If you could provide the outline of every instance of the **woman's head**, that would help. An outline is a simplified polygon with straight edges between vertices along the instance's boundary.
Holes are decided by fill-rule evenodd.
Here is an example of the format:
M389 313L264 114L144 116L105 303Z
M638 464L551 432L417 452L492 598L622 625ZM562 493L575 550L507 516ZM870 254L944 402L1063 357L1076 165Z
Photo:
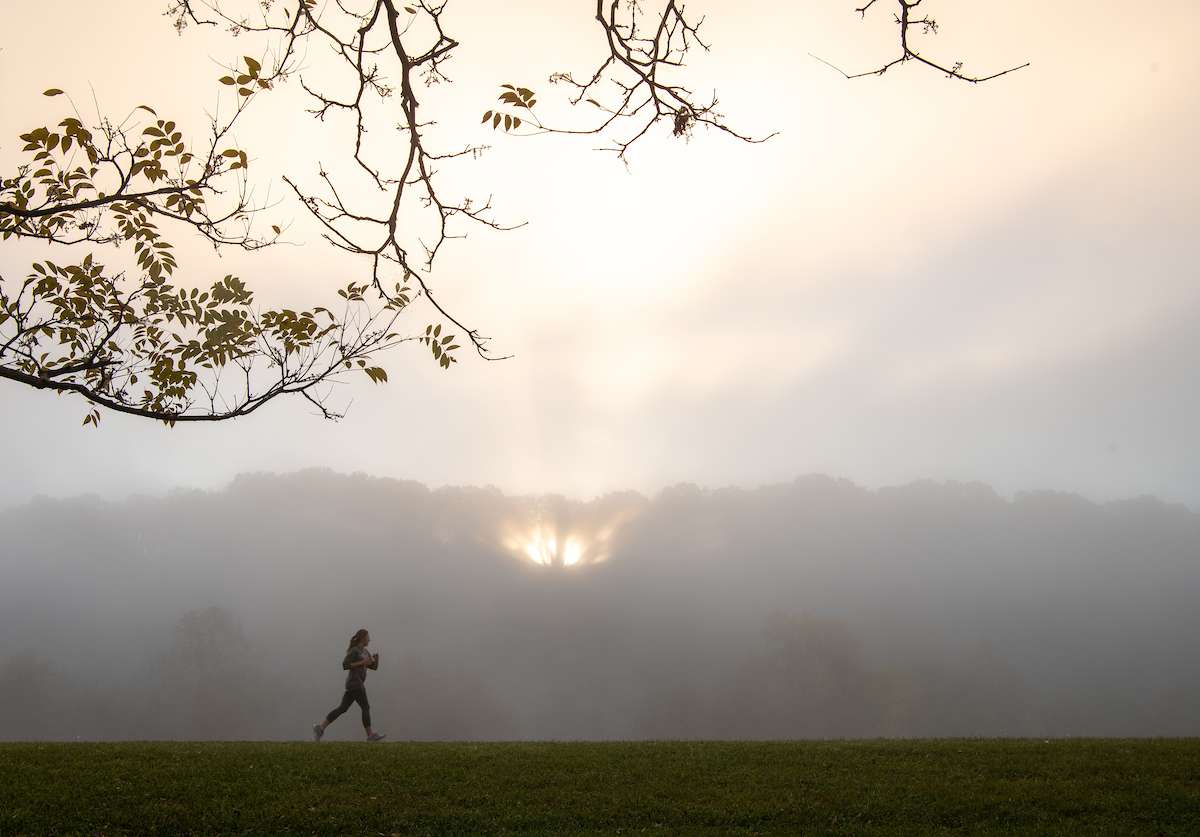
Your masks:
M369 632L365 629L359 629L352 637L349 647L353 648L354 646L365 647L369 644L370 637Z

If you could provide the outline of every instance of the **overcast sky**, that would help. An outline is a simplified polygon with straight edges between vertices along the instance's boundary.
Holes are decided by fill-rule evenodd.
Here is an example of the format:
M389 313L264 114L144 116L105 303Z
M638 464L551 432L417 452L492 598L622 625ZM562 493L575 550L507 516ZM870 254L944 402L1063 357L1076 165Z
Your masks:
M747 133L781 133L762 146L700 132L687 144L660 130L635 148L628 171L585 139L495 137L477 122L504 81L544 90L551 70L589 70L603 47L585 2L452 0L445 21L462 43L450 68L456 86L433 93L427 107L446 137L493 144L486 157L448 175L528 227L450 242L433 277L443 302L515 358L491 364L469 358L444 373L419 349L386 356L391 384L348 383L330 397L349 412L341 423L324 422L303 402L278 402L246 420L169 430L138 419L106 414L99 429L82 428L83 403L0 383L4 506L38 493L107 495L223 484L239 472L322 466L443 484L494 484L510 491L590 495L622 487L650 491L677 482L753 485L819 471L875 487L926 478L985 481L1004 491L1053 487L1103 499L1148 493L1200 507L1200 289L1195 250L1200 201L1199 9L1193 0L1167 0L1138 9L1110 0L928 2L943 29L924 49L979 74L1029 60L1031 68L973 87L911 65L850 83L808 53L855 71L893 58L895 30L887 10L861 21L849 1L699 3L713 51L695 62L695 87L716 88L731 125ZM16 134L61 117L62 101L40 96L50 86L67 89L81 109L119 115L144 102L184 124L199 124L216 101L218 64L243 52L218 34L192 30L176 38L158 2L49 0L0 8L0 162L7 173L16 159ZM214 255L177 234L182 281L205 284L231 271L258 289L264 302L313 298L361 270L317 243L298 206L284 202L270 211L291 226L288 245L255 255ZM336 139L305 140L310 120L283 90L240 133L261 195L285 171L312 182L319 154L336 154ZM5 243L0 271L20 275L43 250Z

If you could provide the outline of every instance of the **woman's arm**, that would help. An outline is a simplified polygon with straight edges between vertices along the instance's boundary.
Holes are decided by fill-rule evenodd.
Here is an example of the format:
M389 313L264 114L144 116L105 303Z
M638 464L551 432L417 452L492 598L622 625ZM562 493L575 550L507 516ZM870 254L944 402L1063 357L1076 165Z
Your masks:
M357 659L352 661L353 652L349 652L344 659L343 664L343 669L348 670L354 668L360 668L369 665L372 660L371 656L362 652L365 656L361 656Z

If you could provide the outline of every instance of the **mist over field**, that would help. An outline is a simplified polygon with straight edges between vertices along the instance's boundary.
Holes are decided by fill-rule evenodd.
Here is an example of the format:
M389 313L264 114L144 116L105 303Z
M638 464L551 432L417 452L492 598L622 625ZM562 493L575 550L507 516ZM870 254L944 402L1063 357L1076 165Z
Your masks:
M654 497L616 493L590 502L507 496L494 489L450 488L431 491L418 483L309 471L240 477L225 490L122 501L38 499L0 514L0 739L296 739L338 701L342 690L341 659L353 630L366 626L382 664L366 683L377 727L400 739L794 738L881 736L1143 736L1200 734L1200 513L1148 498L1099 505L1071 495L1032 492L1007 500L983 485L922 483L875 491L817 475L758 489L671 488ZM328 730L330 739L362 735L354 708Z

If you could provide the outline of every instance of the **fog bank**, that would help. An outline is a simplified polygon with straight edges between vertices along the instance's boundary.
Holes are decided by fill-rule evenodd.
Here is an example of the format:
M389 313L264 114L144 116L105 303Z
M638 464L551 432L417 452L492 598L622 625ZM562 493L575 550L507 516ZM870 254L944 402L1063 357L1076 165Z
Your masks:
M650 498L627 492L584 503L557 497L512 497L487 488L428 489L417 483L310 471L240 477L225 490L108 502L93 498L35 501L0 514L0 739L298 738L341 697L341 656L354 629L368 627L383 663L367 682L377 726L399 739L740 738L919 736L1200 735L1200 612L1200 513L1147 498L1098 505L1068 494L1030 493L1007 500L983 485L921 483L873 492L826 476L748 490L678 486ZM328 731L331 739L360 736L355 709Z

